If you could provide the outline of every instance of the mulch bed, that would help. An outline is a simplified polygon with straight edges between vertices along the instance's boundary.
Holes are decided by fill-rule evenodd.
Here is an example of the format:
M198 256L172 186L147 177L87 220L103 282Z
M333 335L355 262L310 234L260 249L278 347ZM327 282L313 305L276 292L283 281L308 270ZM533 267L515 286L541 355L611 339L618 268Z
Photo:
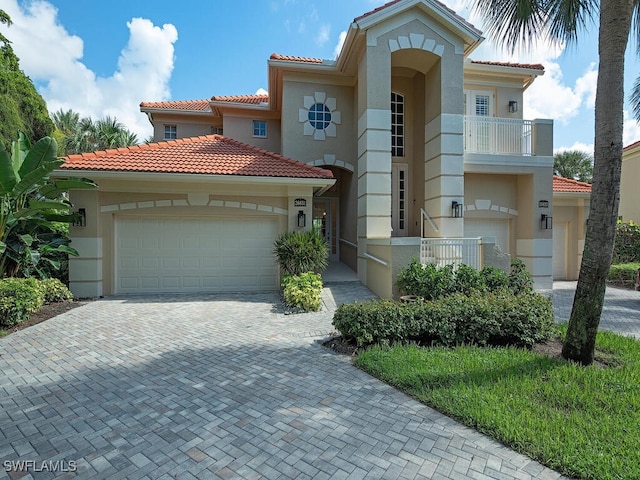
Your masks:
M14 326L5 328L4 330L7 335L24 329L42 322L73 309L89 303L88 301L69 301L67 302L59 302L46 304L37 312L31 315L29 319Z

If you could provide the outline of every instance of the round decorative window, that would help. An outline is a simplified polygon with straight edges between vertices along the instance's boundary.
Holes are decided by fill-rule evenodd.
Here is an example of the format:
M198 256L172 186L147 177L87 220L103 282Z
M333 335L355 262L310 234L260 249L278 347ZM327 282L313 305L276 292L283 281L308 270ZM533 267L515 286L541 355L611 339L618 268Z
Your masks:
M322 130L326 129L330 124L332 119L332 115L330 110L325 104L321 103L316 103L309 108L308 115L308 119L311 125L314 129Z

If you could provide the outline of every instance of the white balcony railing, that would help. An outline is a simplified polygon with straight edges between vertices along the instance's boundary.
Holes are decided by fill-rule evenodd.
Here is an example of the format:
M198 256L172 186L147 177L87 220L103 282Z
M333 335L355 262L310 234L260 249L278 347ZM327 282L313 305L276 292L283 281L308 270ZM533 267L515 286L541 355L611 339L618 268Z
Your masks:
M533 121L529 120L512 119L480 116L465 116L464 123L465 145L465 153L478 153L510 155L532 155L532 133Z
M430 263L440 266L453 265L457 267L461 264L465 264L473 267L479 270L482 268L482 240L479 236L478 238L422 238L421 243L420 260L423 265Z

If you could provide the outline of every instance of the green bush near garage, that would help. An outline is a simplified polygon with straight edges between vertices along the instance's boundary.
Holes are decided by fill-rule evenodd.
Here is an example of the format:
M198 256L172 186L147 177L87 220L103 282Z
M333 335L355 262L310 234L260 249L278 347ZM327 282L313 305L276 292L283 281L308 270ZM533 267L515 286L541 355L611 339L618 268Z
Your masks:
M312 312L321 310L321 296L323 285L320 274L312 272L307 272L297 275L284 275L281 282L281 287L285 303L291 308L298 309L305 312Z
M608 276L608 282L613 285L628 288L634 288L636 283L638 271L640 268L640 262L634 262L636 263L613 264L610 268Z
M27 320L34 313L38 312L45 303L73 300L73 296L66 286L56 279L38 280L34 278L7 278L0 280L0 327L11 327Z

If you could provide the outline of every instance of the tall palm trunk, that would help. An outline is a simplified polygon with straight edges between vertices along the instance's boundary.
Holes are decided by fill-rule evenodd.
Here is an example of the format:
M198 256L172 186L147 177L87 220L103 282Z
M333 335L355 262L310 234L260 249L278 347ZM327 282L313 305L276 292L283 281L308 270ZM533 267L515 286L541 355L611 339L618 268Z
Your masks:
M624 56L629 36L634 0L600 0L599 48L599 64L595 108L595 138L593 183L585 247L566 339L562 351L563 357L587 365L593 363L596 335L602 310L608 274L611 262L615 237L615 229L619 203L619 191L622 157L622 149L624 90Z

